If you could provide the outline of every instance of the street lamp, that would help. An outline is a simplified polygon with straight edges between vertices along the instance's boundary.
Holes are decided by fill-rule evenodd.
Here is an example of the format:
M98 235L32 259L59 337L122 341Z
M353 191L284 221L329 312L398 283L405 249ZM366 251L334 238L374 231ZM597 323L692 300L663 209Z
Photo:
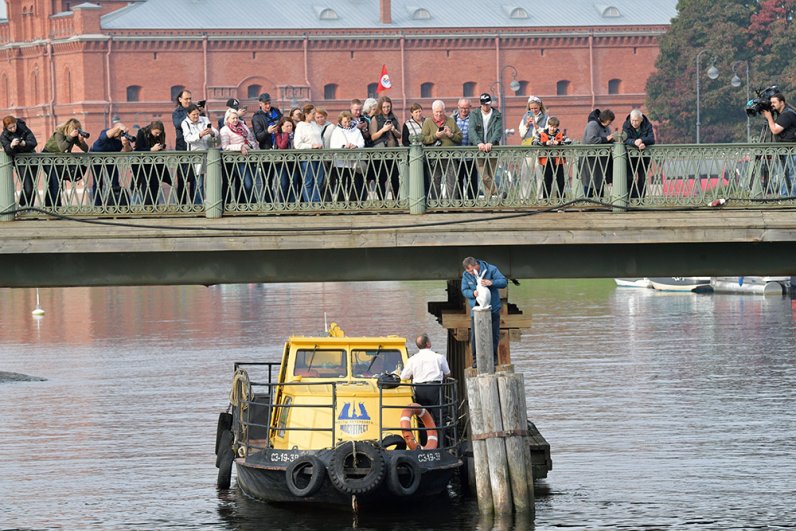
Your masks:
M711 51L707 49L703 49L696 55L696 143L700 144L700 129L701 125L700 102L700 79L701 71L700 62L702 54ZM707 72L708 77L714 80L718 78L719 72L715 65L711 65Z
M505 127L506 123L505 100L503 78L506 70L509 69L512 71L512 79L509 85L511 90L516 93L520 88L520 84L517 78L518 73L515 67L511 65L506 65L501 69L499 79L496 83L497 83L499 91L500 106L500 110L504 124L501 134L501 143L505 145L506 141L507 131Z
M734 74L733 78L731 80L731 85L736 88L740 87L741 83L741 79L736 72L736 67L740 65L745 65L746 91L746 101L749 102L750 98L749 71L749 60L744 61L735 61L732 65L732 70ZM746 120L747 143L751 142L750 118L747 113Z

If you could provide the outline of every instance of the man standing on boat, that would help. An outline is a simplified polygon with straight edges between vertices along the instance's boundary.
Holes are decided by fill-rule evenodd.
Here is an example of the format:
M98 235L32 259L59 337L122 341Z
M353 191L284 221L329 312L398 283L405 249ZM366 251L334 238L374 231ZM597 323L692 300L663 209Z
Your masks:
M400 376L402 380L412 380L412 384L425 384L414 387L415 399L417 403L427 407L432 414L442 440L442 432L440 428L442 415L441 406L443 399L442 383L444 378L450 375L450 369L445 357L431 350L431 342L428 334L424 333L416 337L416 344L419 350L416 354L410 357ZM420 432L421 445L425 445L425 432Z
M498 363L498 349L500 334L500 318L501 302L499 289L507 287L507 280L497 267L482 260L477 260L472 257L468 257L463 260L464 271L461 284L461 293L467 300L471 309L471 325L470 342L473 360L473 369L477 366L474 319L472 315L472 309L475 305L479 289L489 289L491 293L491 312L493 355L496 367ZM478 284L478 276L481 276L481 285Z

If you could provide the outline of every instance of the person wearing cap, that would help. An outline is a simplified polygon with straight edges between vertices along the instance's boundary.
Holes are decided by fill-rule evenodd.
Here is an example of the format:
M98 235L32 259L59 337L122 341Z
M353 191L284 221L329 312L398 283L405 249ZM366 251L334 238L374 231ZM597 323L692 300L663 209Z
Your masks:
M264 93L259 96L258 101L259 109L251 118L252 128L260 149L273 149L274 134L278 131L278 123L282 116L281 111L277 108L272 106L270 94Z
M470 143L477 146L482 153L490 153L493 146L499 145L502 134L503 126L502 116L500 112L492 107L492 99L489 93L482 93L480 97L480 109L469 114L469 131ZM480 157L476 159L478 169L484 188L484 197L487 199L496 194L497 190L494 181L497 163L497 157L492 156L488 157Z
M246 111L246 107L241 107L240 102L237 98L229 98L226 103L226 108L223 116L218 119L218 130L222 129L226 124L225 120L226 114L230 109L235 111L239 118L239 121L244 122L243 116Z

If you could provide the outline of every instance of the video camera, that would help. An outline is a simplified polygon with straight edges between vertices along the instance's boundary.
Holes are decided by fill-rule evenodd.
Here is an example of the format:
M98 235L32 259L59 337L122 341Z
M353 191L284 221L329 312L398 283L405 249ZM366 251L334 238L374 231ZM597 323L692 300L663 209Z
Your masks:
M775 85L762 89L755 90L757 97L748 101L745 108L745 112L750 118L758 115L764 111L771 111L772 109L770 102L770 98L775 94L780 92L779 87Z
M90 133L86 131L81 129L77 129L78 134L83 138L86 139L90 138Z
M136 141L136 137L131 136L131 135L126 132L125 132L123 133L122 133L121 137L126 139L130 142L133 143Z

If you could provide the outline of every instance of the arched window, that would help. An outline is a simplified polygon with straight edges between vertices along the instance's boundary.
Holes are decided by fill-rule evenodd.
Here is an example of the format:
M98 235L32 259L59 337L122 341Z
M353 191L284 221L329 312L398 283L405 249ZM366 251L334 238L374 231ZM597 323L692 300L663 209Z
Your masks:
M608 94L620 94L622 86L622 81L619 79L611 79L608 83Z
M141 86L136 85L132 85L127 87L126 91L127 95L127 102L136 102L140 101Z
M369 83L367 87L367 97L370 98L377 98L378 94L377 92L378 84L376 83Z
M338 85L334 83L331 83L324 85L324 100L333 100L337 99L337 91Z
M257 99L261 93L262 89L261 85L257 84L252 84L247 87L247 99Z
M467 98L475 96L476 88L476 83L471 81L463 83L463 91L462 95Z
M178 97L180 96L182 92L186 88L182 85L175 85L170 88L171 100L176 102Z
M560 96L569 94L570 86L570 81L566 80L559 80L556 85L556 94Z
M420 85L420 98L433 98L433 92L434 84L431 82L426 82Z

